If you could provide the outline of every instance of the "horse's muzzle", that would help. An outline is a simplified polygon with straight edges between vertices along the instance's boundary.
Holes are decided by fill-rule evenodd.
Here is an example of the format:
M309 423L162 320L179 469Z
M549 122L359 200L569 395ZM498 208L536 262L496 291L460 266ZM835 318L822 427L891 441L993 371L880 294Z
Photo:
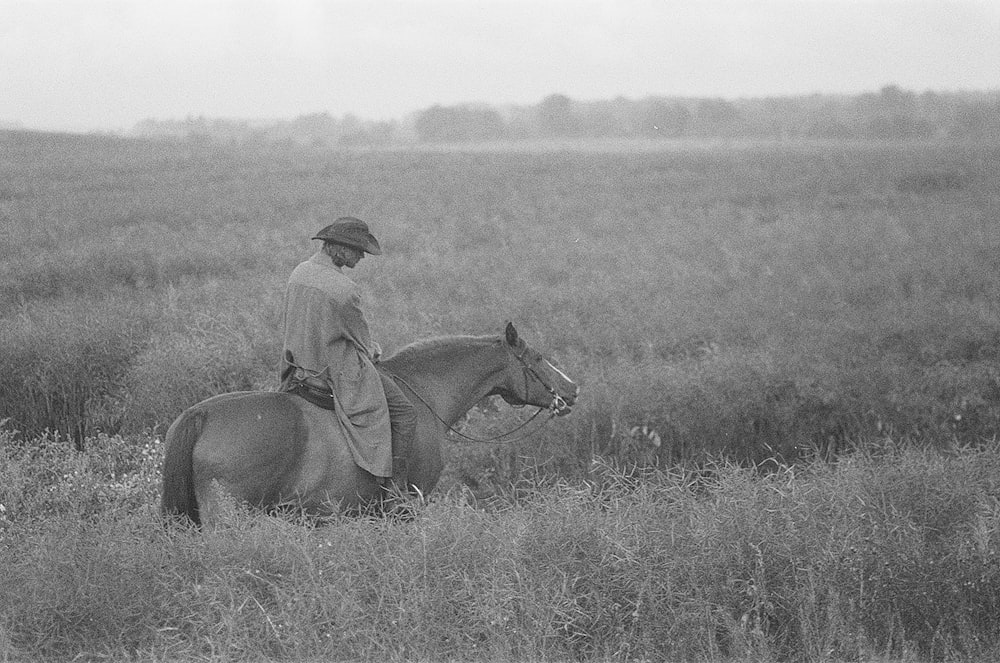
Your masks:
M553 397L549 407L550 411L556 416L564 416L570 413L579 393L579 388L575 386L574 393L565 398L559 394L553 391L552 395Z

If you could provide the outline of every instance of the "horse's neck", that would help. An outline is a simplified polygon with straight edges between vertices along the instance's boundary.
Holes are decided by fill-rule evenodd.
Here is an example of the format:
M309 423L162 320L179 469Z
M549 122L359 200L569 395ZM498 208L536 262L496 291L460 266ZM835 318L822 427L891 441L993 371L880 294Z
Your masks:
M502 354L498 352L496 344L475 338L470 340L456 341L453 346L445 345L419 361L410 361L400 366L397 372L425 403L449 424L455 423L474 405L492 391L497 385L497 379L505 367Z

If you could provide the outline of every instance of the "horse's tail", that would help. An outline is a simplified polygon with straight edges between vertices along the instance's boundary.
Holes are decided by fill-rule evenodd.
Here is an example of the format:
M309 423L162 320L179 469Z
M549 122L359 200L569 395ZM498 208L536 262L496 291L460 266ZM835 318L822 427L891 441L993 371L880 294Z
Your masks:
M200 409L193 409L185 412L172 424L166 435L166 448L163 468L161 502L161 514L167 517L186 517L197 526L201 523L193 476L193 448L200 436L206 414Z

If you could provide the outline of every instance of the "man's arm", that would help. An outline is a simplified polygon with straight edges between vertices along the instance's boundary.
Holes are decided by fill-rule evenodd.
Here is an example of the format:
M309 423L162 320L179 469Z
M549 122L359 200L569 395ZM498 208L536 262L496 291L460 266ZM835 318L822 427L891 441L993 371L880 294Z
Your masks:
M353 342L359 349L363 353L371 359L376 360L381 353L381 349L378 343L373 340L367 318L363 310L360 294L354 293L341 308L341 321L344 336Z

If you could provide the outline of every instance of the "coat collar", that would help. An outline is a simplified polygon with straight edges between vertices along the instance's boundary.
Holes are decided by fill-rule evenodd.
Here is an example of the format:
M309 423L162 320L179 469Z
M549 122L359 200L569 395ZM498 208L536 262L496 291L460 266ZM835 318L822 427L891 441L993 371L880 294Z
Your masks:
M337 267L329 257L322 250L318 251L309 258L309 262L313 263L321 267L334 270L341 274L344 273L341 267Z

